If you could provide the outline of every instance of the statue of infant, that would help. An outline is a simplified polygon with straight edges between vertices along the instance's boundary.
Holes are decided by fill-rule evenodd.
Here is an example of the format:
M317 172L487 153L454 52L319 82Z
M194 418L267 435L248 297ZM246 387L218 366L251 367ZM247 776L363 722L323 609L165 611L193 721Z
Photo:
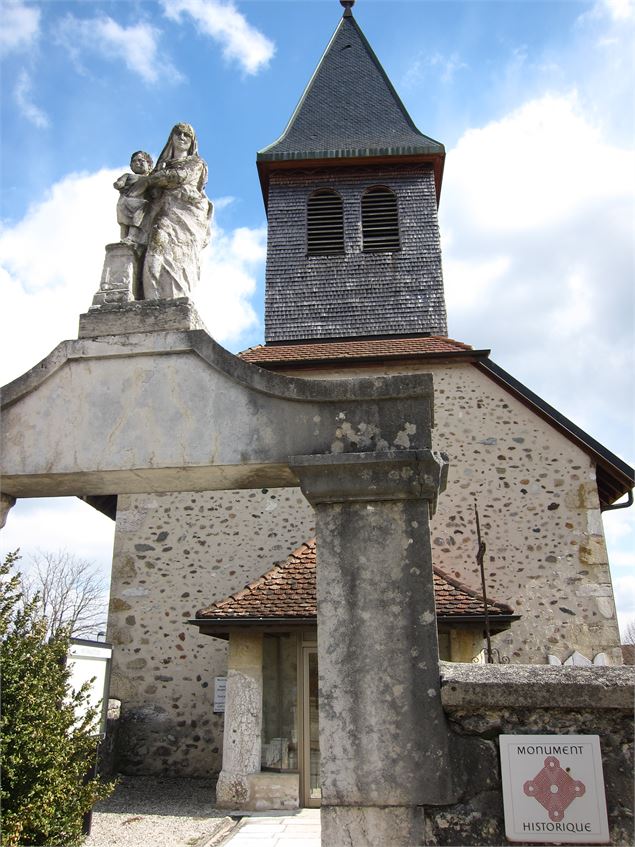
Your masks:
M114 188L121 192L117 205L117 221L120 226L121 242L144 245L147 241L148 227L143 226L145 214L147 210L148 200L144 199L143 194L147 187L147 182L143 179L151 170L153 166L152 156L144 151L135 151L131 157L130 166L132 173L125 173L114 182Z

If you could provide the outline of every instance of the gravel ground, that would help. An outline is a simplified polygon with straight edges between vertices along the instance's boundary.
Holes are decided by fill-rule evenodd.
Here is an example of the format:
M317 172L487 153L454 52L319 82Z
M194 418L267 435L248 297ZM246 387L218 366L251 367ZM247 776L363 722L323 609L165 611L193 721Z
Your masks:
M204 847L211 847L219 842L237 823L215 807L214 781L188 778L132 777L121 776L114 793L106 800L96 805L93 813L91 833L84 842L84 847Z

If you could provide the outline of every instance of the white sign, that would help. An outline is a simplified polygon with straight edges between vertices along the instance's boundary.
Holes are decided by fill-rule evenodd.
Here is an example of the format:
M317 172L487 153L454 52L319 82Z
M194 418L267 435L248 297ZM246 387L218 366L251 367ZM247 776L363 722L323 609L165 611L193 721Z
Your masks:
M67 661L67 666L70 671L69 685L72 690L78 692L84 684L88 683L87 698L82 707L76 709L76 719L79 724L83 720L88 709L95 708L99 710L96 718L95 733L104 733L106 725L107 705L112 648L110 644L81 639L71 639Z
M596 844L609 843L609 835L599 735L500 735L500 751L506 836L510 841L569 844Z
M213 709L214 713L224 713L225 709L226 695L227 677L215 677L214 694L214 704Z

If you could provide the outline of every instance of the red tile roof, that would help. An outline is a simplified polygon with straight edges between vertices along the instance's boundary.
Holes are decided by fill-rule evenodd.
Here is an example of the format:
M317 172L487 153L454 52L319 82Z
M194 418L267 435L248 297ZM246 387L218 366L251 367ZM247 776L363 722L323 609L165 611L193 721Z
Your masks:
M220 623L226 619L263 620L316 618L317 612L316 583L316 542L313 538L293 552L284 563L275 566L260 578L233 595L196 612L196 620ZM484 617L483 600L477 593L434 566L434 585L437 616L443 618ZM488 606L489 614L493 617L509 616L514 614L510 606L489 601Z
M483 355L483 351L474 351L472 347L444 336L427 336L425 337L396 337L381 339L343 339L338 341L284 344L259 345L244 351L237 355L245 361L263 366L328 361L411 358L420 356L439 357L460 354Z

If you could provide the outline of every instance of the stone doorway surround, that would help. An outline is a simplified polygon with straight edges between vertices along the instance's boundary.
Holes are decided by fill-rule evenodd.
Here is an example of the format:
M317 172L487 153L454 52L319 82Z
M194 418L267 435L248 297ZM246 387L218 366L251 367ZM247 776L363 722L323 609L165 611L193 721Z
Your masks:
M455 799L450 770L449 738L441 703L428 519L447 480L447 458L431 450L433 391L429 374L314 382L280 376L240 361L209 338L188 299L173 301L104 306L80 317L79 339L62 342L47 358L3 390L2 473L4 499L45 496L113 497L121 493L170 492L299 485L316 512L319 544L318 617L321 698L320 733L323 778L322 843L337 847L345 836L360 845L367 843L363 834L373 832L372 843L415 844L422 831L424 806L449 804ZM254 642L241 658L247 678L253 670L254 683L247 696L255 696L258 643ZM247 727L238 727L244 748L254 740ZM380 644L374 636L378 630L387 634Z

